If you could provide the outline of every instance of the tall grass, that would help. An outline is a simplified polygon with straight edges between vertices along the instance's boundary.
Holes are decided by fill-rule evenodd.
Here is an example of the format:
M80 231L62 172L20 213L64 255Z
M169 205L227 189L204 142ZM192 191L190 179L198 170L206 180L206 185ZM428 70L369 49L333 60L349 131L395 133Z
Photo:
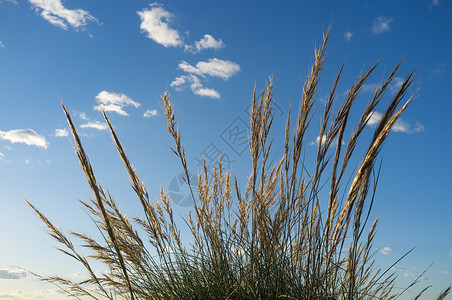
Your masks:
M413 73L409 73L387 107L353 174L351 182L347 182L352 157L357 157L356 146L374 110L381 100L399 70L400 62L376 89L347 142L343 143L352 106L378 62L358 77L352 85L345 100L336 111L332 110L342 72L342 67L337 75L324 108L314 169L307 172L302 151L307 144L306 133L314 115L313 110L320 77L325 61L325 49L330 31L325 34L321 47L315 51L314 63L304 84L302 97L294 121L290 108L284 133L283 156L275 163L270 162L273 142L268 136L273 123L273 81L259 94L255 90L252 98L250 118L249 148L251 156L251 171L246 185L241 184L236 177L226 170L221 160L210 174L205 161L196 183L197 189L190 189L193 200L193 211L189 211L184 221L175 218L171 201L164 189L160 189L160 199L152 201L145 186L133 168L107 115L103 113L120 157L129 175L131 184L143 209L143 217L130 220L119 209L108 191L99 185L70 115L62 102L63 109L74 137L76 154L94 196L88 201L81 201L101 234L103 239L95 239L83 233L72 232L67 235L55 226L34 206L29 203L47 227L50 235L61 244L60 251L81 263L86 270L89 279L77 282L57 276L39 278L57 285L75 298L115 299L393 299L398 296L393 290L395 276L386 270L381 270L374 264L372 242L374 238L378 219L368 224L379 172L377 161L378 154L393 125L412 100L412 96L402 103L413 80ZM191 188L188 163L176 122L174 106L166 93L162 97L167 128L174 141L173 151L181 162L187 183ZM193 240L188 245L181 235L180 226L184 224L191 230ZM69 237L80 240L83 247L91 251L89 256L83 256ZM92 262L102 263L109 270L101 274L94 272ZM319 192L330 188L326 203L320 203ZM450 290L446 290L438 299L443 299Z

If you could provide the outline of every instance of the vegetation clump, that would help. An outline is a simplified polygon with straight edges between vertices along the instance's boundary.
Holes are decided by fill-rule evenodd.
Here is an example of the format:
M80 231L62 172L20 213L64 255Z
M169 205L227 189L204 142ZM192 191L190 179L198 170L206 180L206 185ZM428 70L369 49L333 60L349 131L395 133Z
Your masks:
M171 199L162 187L159 200L151 201L145 186L133 168L105 112L104 116L119 154L129 175L132 187L143 209L144 217L130 220L119 209L108 191L99 184L83 147L75 126L64 104L63 109L74 137L77 156L94 196L90 201L81 201L104 239L95 239L83 233L64 233L54 225L37 209L29 203L47 227L50 235L62 245L61 251L81 263L87 272L88 279L78 282L56 276L39 278L57 285L75 298L114 299L392 299L398 296L393 290L395 276L374 266L372 242L374 238L378 219L368 223L379 171L377 159L380 150L392 127L413 97L402 103L413 80L413 72L406 77L384 112L362 157L349 182L347 180L351 158L356 156L355 149L366 125L399 70L400 61L386 79L379 84L354 129L348 141L344 142L350 111L361 90L378 63L356 78L343 102L336 111L332 109L343 66L339 71L326 100L320 129L315 168L308 173L303 160L303 149L307 144L305 136L314 114L313 109L320 77L325 61L325 49L329 35L329 30L324 36L322 45L315 53L314 63L304 84L302 98L294 121L289 110L284 135L283 156L275 163L270 163L269 159L273 144L269 136L273 121L273 84L271 80L259 96L254 88L250 112L249 148L251 156L251 171L246 186L242 186L237 178L224 168L221 158L210 174L204 161L202 173L197 176L196 189L190 190L193 201L193 211L189 211L185 220L175 220ZM177 126L173 104L166 93L162 96L167 128L174 141L173 151L181 162L188 186L192 187L186 155ZM192 233L193 242L187 245L181 237L180 224L186 224ZM68 237L79 239L83 246L91 251L90 256L83 256ZM94 273L92 262L102 262L108 270L102 274ZM319 196L320 190L329 188L327 203L321 203ZM450 290L446 290L438 299L444 298Z

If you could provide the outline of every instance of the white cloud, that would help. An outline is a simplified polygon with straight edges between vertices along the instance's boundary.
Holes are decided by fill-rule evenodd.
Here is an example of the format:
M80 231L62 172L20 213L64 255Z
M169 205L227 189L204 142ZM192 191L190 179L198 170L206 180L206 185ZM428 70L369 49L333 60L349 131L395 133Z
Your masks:
M400 118L393 124L393 125L391 130L395 132L413 133L418 133L424 131L424 126L420 123L416 122L414 126L405 121ZM367 125L370 126L375 126L381 121L383 114L375 111L370 115Z
M169 24L173 16L170 12L166 11L163 7L155 3L156 4L151 4L151 9L145 9L137 12L141 20L140 28L143 32L147 33L147 37L164 46L165 47L173 47L182 46L183 42L181 37L177 30L170 28Z
M442 274L446 274L444 275L448 274L448 271L447 270L443 270L442 273Z
M68 136L68 132L66 128L62 129L55 129L55 136L58 137L63 137Z
M0 48L4 48L5 47L2 41L0 41Z
M20 270L15 270L11 271L3 269L0 269L0 279L19 279L25 277L27 277L27 272Z
M9 141L12 143L24 143L28 145L36 146L44 148L48 148L48 143L45 138L45 137L39 134L31 129L15 129L17 130L4 131L0 131L0 139Z
M3 160L5 156L1 151L0 154L0 160Z
M350 41L352 38L354 34L354 33L350 31L346 31L344 35L344 37L346 41Z
M311 146L318 145L319 145L320 141L320 140L322 140L322 146L326 141L327 136L323 134L322 139L319 138L321 137L319 136L318 135L315 142L311 142L310 144ZM331 144L330 147L335 147L337 144L337 138L335 138ZM346 142L342 141L342 145L346 144L344 143Z
M171 82L170 86L176 89L177 90L181 90L180 87L184 85L186 82L186 78L189 77L185 75L183 76L177 77Z
M451 255L452 257L452 249L450 250L449 251L449 255Z
M213 89L207 88L201 87L203 88L192 89L192 90L195 94L203 97L207 97L216 99L220 99L220 95L217 91Z
M194 94L204 97L208 97L216 99L218 99L221 97L219 93L215 90L214 89L206 88L201 84L200 78L194 75L185 75L178 77L169 85L179 91L182 90L183 86L187 84L189 84L191 89Z
M37 12L40 12L40 15L46 20L53 25L61 28L67 31L68 25L77 29L82 28L90 21L96 21L98 20L94 17L87 11L80 9L68 9L63 6L60 0L29 0Z
M154 109L154 110L147 109L145 113L144 112L143 117L148 118L150 118L157 115L157 110Z
M212 36L208 34L205 34L203 38L200 40L195 42L194 46L190 45L185 45L185 51L187 51L193 53L198 53L202 51L202 50L209 49L218 50L224 47L225 47L225 45L221 39L217 40Z
M439 5L439 0L432 0L432 5L435 6Z
M129 116L122 108L130 105L136 107L136 108L140 106L140 103L134 101L124 94L102 91L96 96L96 100L98 105L93 108L96 110L112 111L124 116Z
M90 128L100 130L107 130L108 128L107 124L103 122L95 121L93 122L89 122L85 124L80 125L81 128Z
M381 17L381 16L373 20L371 30L374 34L380 34L391 31L390 30L390 23L395 19L391 17Z
M183 60L178 66L181 70L185 71L185 72L201 76L210 75L208 76L223 78L221 79L226 80L240 71L240 66L234 62L222 60L220 59L214 58L207 61L208 62L202 61L198 62L194 67Z
M395 251L391 248L386 246L384 247L379 249L379 250L382 254L387 255Z

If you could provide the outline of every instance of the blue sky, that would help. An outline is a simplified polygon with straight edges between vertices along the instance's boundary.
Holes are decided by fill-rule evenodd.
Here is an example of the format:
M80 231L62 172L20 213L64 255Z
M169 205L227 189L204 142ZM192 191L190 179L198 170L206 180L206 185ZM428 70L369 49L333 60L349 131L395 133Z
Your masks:
M55 245L22 198L27 198L65 230L93 232L93 227L77 201L91 196L67 135L67 124L59 103L60 96L74 117L100 182L109 189L124 211L133 216L141 213L99 111L103 108L107 111L127 152L153 197L158 197L159 185L169 189L177 201L177 212L183 215L189 207L178 187L177 175L183 170L167 146L171 140L164 127L160 96L167 89L174 101L184 143L193 174L199 170L198 161L203 155L221 153L229 158L229 168L243 178L247 175L247 154L240 142L228 139L227 130L233 128L246 129L247 110L255 83L260 90L271 75L276 80L275 99L278 110L275 116L274 137L279 142L289 104L296 107L301 95L302 82L312 61L314 47L320 44L323 31L332 23L331 38L327 48L328 57L318 94L318 111L341 64L345 62L344 76L339 87L339 95L343 95L359 73L382 57L382 61L365 87L354 113L355 121L379 80L390 71L403 56L403 65L389 92L395 90L402 79L415 67L417 75L412 91L419 89L415 100L396 125L382 151L383 165L373 216L381 216L375 243L376 259L384 269L413 247L418 247L393 270L399 274L398 287L405 287L433 263L416 290L433 285L426 299L452 283L451 195L449 191L452 167L450 133L452 58L452 2L443 0L407 1L191 1L164 1L0 0L0 275L0 299L62 299L53 286L40 283L13 266L19 266L47 275L58 273L76 278L82 269L55 250ZM312 130L308 132L307 157L314 153L320 114L313 119ZM383 107L372 116L376 122Z

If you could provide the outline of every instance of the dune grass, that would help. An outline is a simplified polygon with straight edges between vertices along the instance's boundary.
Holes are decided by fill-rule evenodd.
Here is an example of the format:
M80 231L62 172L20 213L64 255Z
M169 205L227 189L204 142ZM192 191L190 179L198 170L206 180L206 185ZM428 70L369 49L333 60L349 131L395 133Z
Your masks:
M103 238L97 240L83 233L64 233L36 208L29 203L47 227L51 237L61 244L61 251L82 264L88 276L86 280L77 282L57 276L38 278L57 285L73 297L104 299L394 299L400 296L393 290L395 275L389 270L381 270L374 263L375 250L372 246L378 219L370 223L369 217L379 172L378 155L393 125L414 97L405 97L414 77L412 73L408 74L388 105L364 153L355 153L355 148L374 110L381 100L399 70L400 62L378 86L347 141L343 143L351 109L364 85L377 66L378 62L356 78L343 102L336 111L332 110L342 69L338 73L324 107L314 170L307 171L303 160L303 148L307 145L306 132L313 118L318 84L325 61L325 49L329 35L329 30L324 36L322 45L315 53L313 65L303 86L303 94L293 121L290 107L284 133L283 156L275 163L269 163L273 145L269 135L273 122L273 81L259 94L254 90L250 112L249 146L251 161L250 177L244 185L219 162L210 175L204 160L203 170L195 183L190 182L189 167L176 122L174 106L166 92L162 97L167 128L174 141L173 151L181 162L188 186L196 184L197 189L190 189L194 207L183 220L175 218L171 201L164 189L160 189L160 198L152 202L145 186L133 168L107 115L103 113L120 157L129 175L131 184L143 209L143 217L130 220L119 209L108 191L99 185L70 115L62 102L63 109L74 137L76 154L94 196L88 201L81 201ZM192 233L192 242L187 244L180 234L180 228L185 224ZM78 239L90 252L90 256L83 256L69 238ZM102 263L108 271L100 275L93 271L92 262ZM321 204L319 192L328 188L328 197ZM361 161L360 165L349 167L352 157ZM350 169L354 169L351 182L346 182ZM437 298L442 299L448 294L450 287Z

